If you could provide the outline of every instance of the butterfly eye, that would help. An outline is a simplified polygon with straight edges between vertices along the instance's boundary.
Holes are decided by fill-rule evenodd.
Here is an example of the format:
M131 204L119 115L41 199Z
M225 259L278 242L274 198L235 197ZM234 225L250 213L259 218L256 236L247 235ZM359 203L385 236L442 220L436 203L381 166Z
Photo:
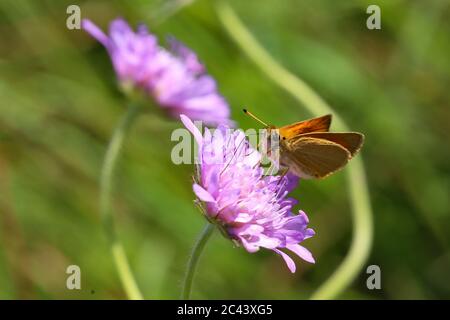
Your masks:
M283 135L282 140L286 140L286 136L285 138Z

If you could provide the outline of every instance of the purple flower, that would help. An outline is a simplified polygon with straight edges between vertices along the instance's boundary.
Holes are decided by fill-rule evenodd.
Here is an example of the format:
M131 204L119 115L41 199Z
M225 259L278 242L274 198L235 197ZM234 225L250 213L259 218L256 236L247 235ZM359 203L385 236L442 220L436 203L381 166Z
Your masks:
M172 117L177 118L181 114L185 114L196 120L201 120L211 125L232 123L229 119L230 111L227 102L217 91L216 83L212 77L207 74L203 65L199 62L195 53L174 39L170 39L170 50L165 49L158 45L158 39L148 31L144 25L140 25L135 33L123 19L117 19L111 22L108 36L89 20L84 19L82 23L83 29L100 42L107 50L111 58L115 71L122 86L127 87L131 85L142 89L153 97Z
M187 116L181 115L181 119L185 126L193 135L199 147L198 164L198 177L193 186L194 193L204 206L206 217L210 222L217 224L226 235L252 253L258 251L261 247L272 250L283 258L291 272L295 272L296 268L294 261L282 250L286 249L291 251L308 262L315 263L311 253L298 243L314 235L314 231L308 227L308 216L301 210L297 216L291 212L297 201L286 196L298 184L298 178L294 176L267 176L263 174L263 169L260 165L261 157L260 153L251 147L242 131L233 131L222 125L217 128L213 133L207 128L203 136Z

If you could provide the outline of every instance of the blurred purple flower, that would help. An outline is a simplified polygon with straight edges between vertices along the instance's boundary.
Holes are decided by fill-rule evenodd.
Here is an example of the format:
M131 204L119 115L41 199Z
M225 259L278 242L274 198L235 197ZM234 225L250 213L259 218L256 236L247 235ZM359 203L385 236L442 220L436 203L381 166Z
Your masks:
M248 252L256 252L261 247L273 250L283 258L291 272L295 272L296 268L294 261L280 249L286 249L292 251L307 262L315 263L311 253L298 243L314 235L314 231L307 227L309 221L307 215L301 210L298 215L292 214L292 207L298 202L292 198L287 198L287 194L298 184L298 178L294 176L265 176L260 165L261 156L259 152L251 147L242 131L231 131L226 126L220 125L213 133L207 128L203 136L197 128L188 117L181 115L181 119L185 126L194 136L199 147L198 165L199 175L193 189L197 197L203 204L209 221L218 225L225 234L237 243L242 245Z
M170 49L165 49L158 45L158 39L148 31L144 25L140 25L135 33L123 19L117 19L111 22L108 36L93 23L85 18L82 23L82 28L101 43L107 50L111 58L115 70L122 87L136 86L148 93L174 118L178 118L180 114L185 114L196 120L201 120L210 125L225 124L232 124L229 118L230 112L228 104L222 96L218 93L216 83L212 77L207 74L205 68L199 61L195 53L174 39L169 39Z

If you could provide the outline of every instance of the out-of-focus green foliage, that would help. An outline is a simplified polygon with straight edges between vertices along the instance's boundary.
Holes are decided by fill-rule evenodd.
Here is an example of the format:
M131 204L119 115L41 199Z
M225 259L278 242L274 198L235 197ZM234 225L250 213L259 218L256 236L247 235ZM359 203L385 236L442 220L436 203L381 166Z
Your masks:
M382 273L382 290L368 291L364 271L341 298L448 298L450 294L449 138L450 30L450 9L447 1L376 1L381 8L382 30L367 30L365 8L374 1L235 0L229 2L262 44L285 66L313 86L346 121L353 130L365 133L366 141L362 154L366 164L375 222L374 247L368 263L380 265ZM127 103L117 88L109 57L104 49L83 31L66 29L66 9L73 1L5 1L0 2L0 219L0 298L86 298L91 299L124 298L100 224L97 205L99 170L108 139ZM149 113L141 117L129 136L117 171L114 207L120 235L145 298L177 298L181 287L181 281L190 248L204 221L192 203L191 178L192 166L175 166L170 159L172 130L181 124L156 115L149 101ZM269 252L247 253L217 233L208 244L200 263L193 293L194 298L307 298L337 267L347 252L351 234L351 223L343 171L323 181L303 181L295 192L301 208L307 212L318 235L304 243L315 255L317 263L313 265L298 261L298 272L291 276L280 257ZM121 15L134 25L142 21L160 36L173 35L195 50L218 82L221 91L231 104L234 119L244 128L254 127L255 123L240 112L244 105L269 122L280 125L310 117L302 107L267 80L230 40L218 21L210 1L200 0L177 11L172 10L174 1L124 1L79 1L83 17L88 17L105 28L111 19ZM66 290L66 267L72 264L80 265L82 273L82 290Z

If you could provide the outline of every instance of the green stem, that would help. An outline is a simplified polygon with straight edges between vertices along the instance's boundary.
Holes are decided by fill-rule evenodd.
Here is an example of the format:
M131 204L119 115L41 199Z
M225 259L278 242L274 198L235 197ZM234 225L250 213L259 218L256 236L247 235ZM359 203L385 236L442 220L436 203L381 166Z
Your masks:
M201 254L206 244L213 232L215 227L212 223L207 222L207 223L201 233L192 250L192 252L188 262L187 268L184 280L181 298L186 300L189 299L191 291L193 280L195 273L196 267Z
M101 171L100 188L100 204L101 216L104 229L107 236L115 265L122 284L129 299L135 300L139 300L143 299L142 295L136 283L128 262L122 245L117 237L111 205L112 186L113 174L116 163L125 138L126 134L137 117L141 108L136 105L130 106L114 131L108 146Z
M353 237L349 251L343 262L324 284L312 295L312 299L330 299L337 296L350 285L363 267L369 255L372 243L373 226L370 200L363 163L360 155L352 161L347 170L347 176L352 209L353 229ZM231 37L257 66L277 85L289 93L313 115L318 116L329 113L333 113L337 130L349 131L345 123L323 99L305 82L290 72L277 62L258 42L245 26L230 6L224 0L216 0L216 11L221 22Z

